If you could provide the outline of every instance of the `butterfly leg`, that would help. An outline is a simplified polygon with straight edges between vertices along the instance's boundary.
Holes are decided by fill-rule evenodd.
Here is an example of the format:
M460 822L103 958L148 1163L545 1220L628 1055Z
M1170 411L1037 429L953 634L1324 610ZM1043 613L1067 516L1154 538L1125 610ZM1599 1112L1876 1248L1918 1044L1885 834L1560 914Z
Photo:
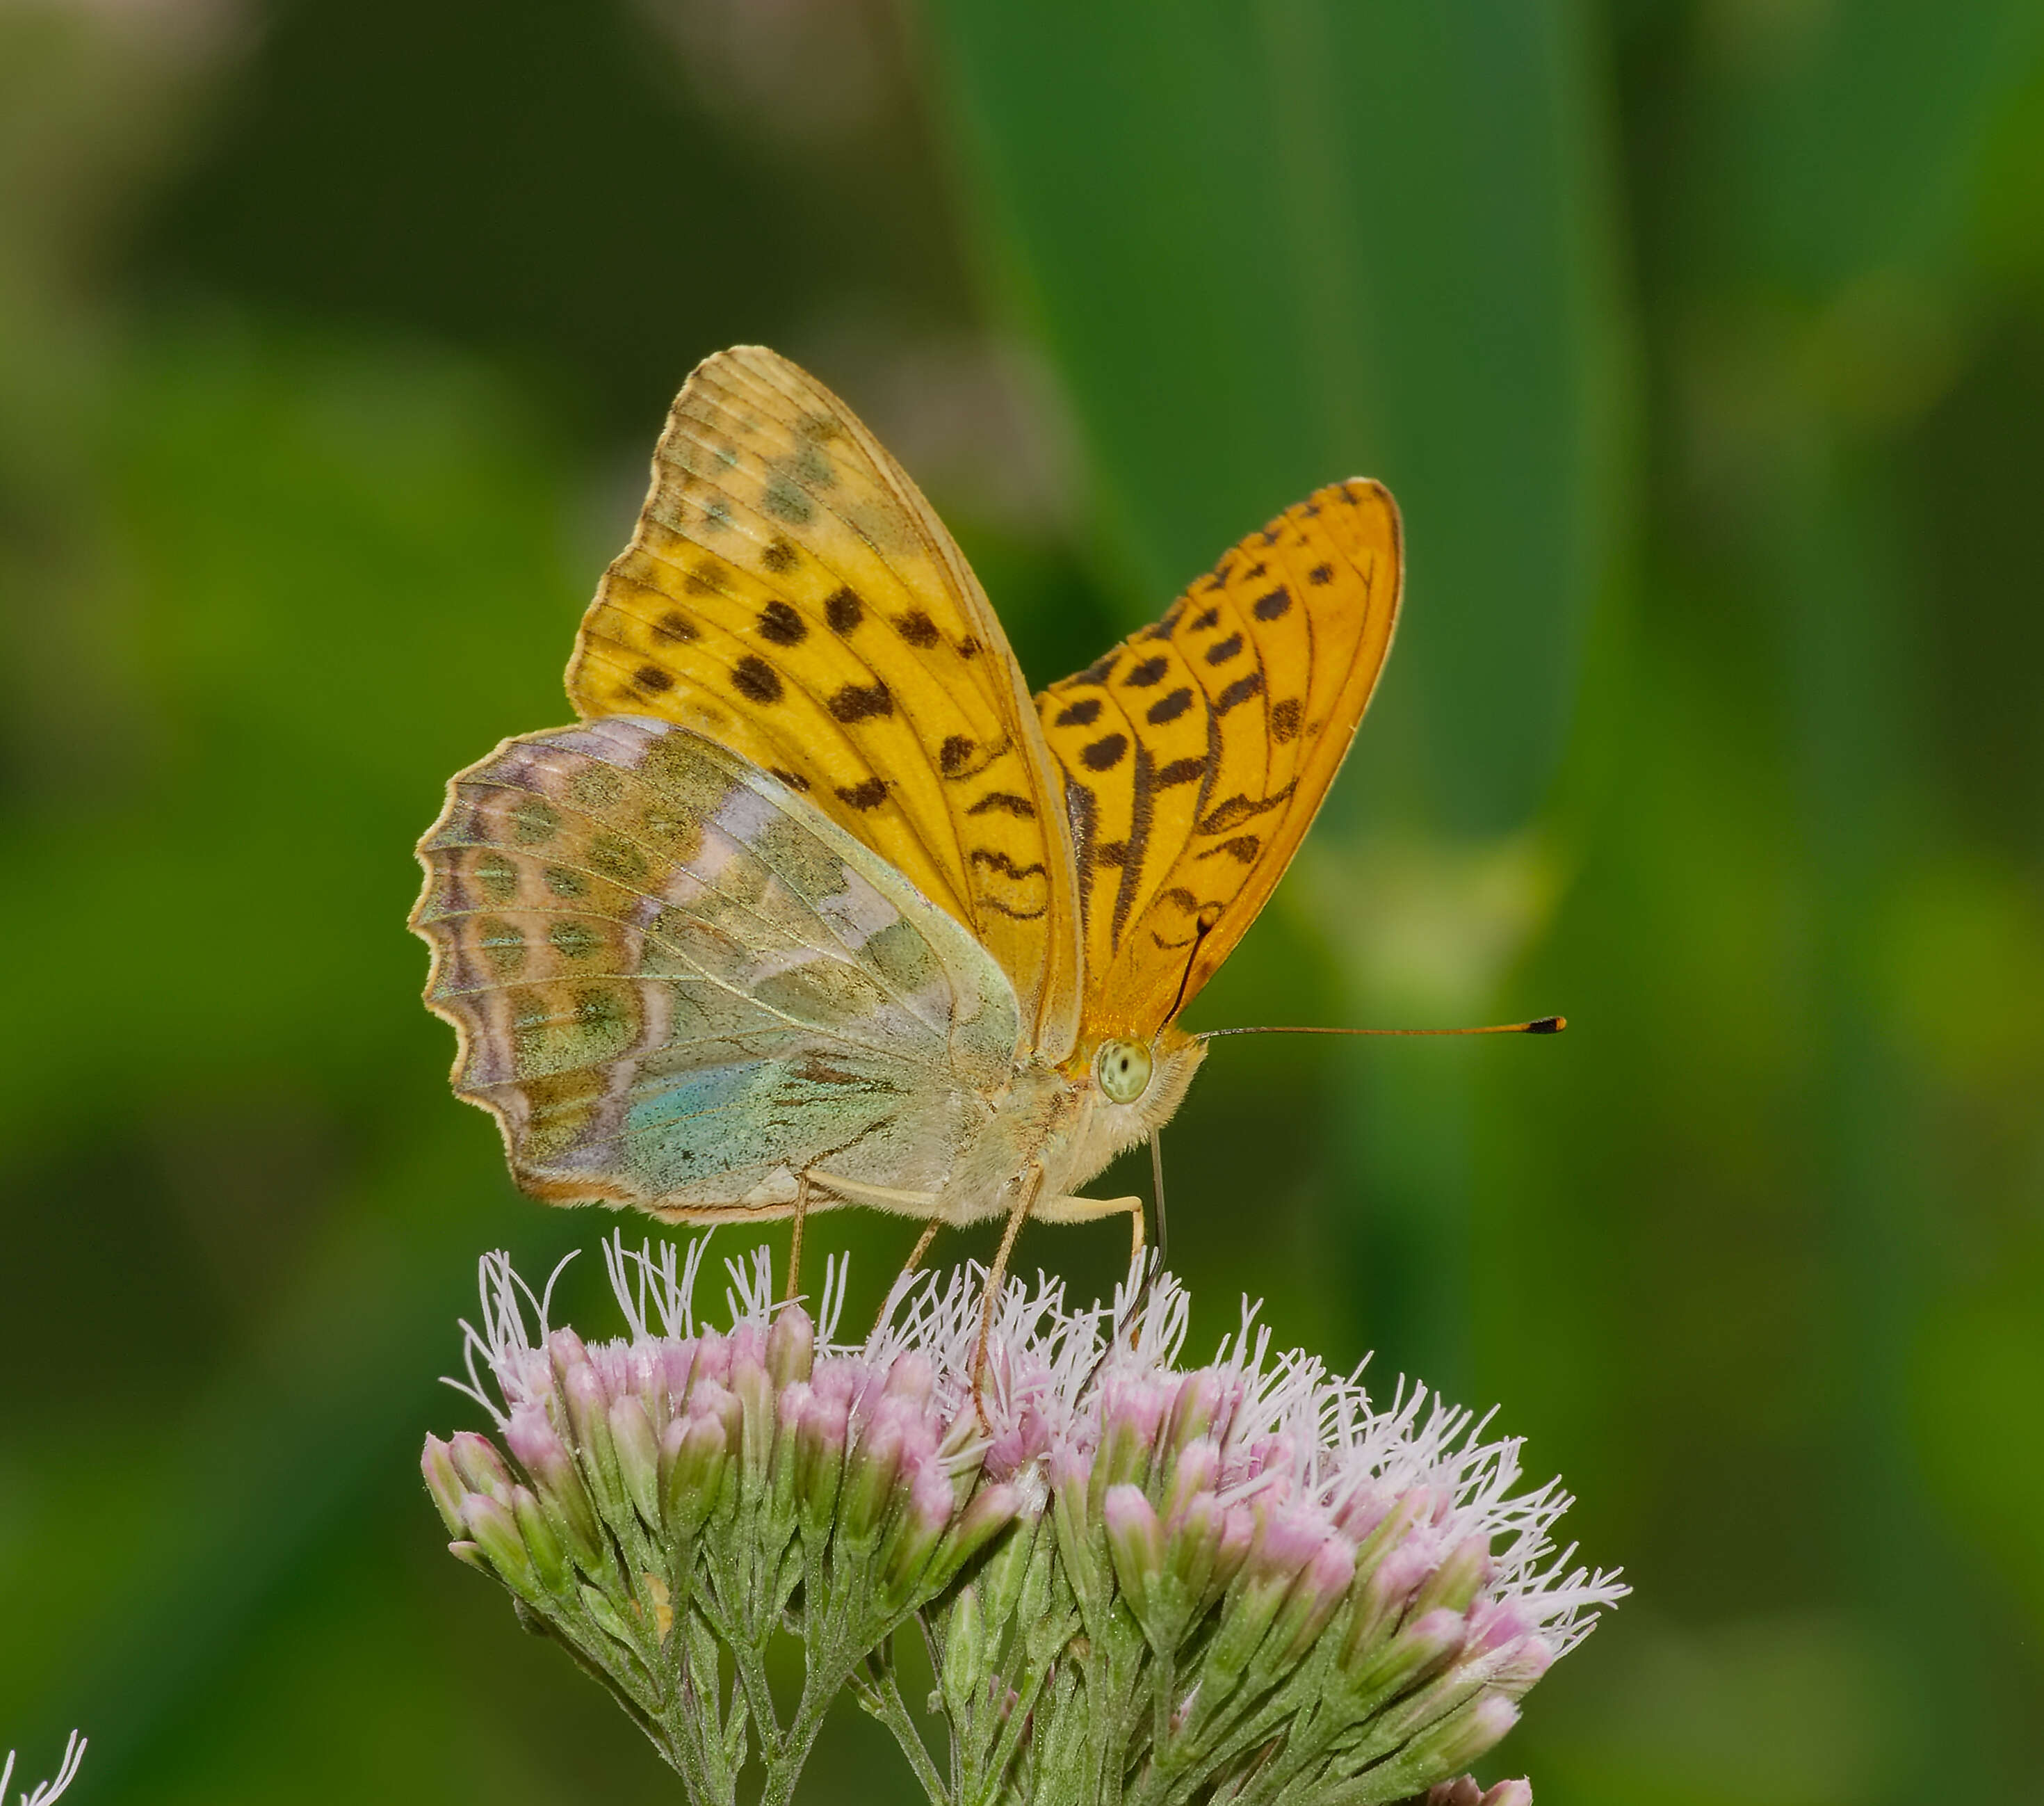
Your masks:
M945 1219L938 1217L928 1223L919 1237L906 1260L902 1270L905 1274L915 1272L918 1269L940 1229L943 1226Z
M1132 1262L1143 1253L1146 1246L1146 1228L1143 1200L1131 1196L1107 1200L1061 1197L1046 1200L1032 1213L1039 1221L1058 1223L1077 1223L1089 1222L1126 1212L1132 1220Z
M925 1226L910 1252L893 1288L882 1303L874 1327L876 1334L885 1323L898 1300L901 1282L917 1271L940 1229L944 1226L947 1219L936 1218Z
M784 1299L791 1302L797 1297L799 1270L809 1192L809 1180L806 1173L798 1176L797 1191L792 1220L790 1242Z
M982 1428L991 1431L981 1395L994 1315L1015 1242L1042 1187L1044 1175L1041 1165L1032 1160L1025 1169L992 1267L987 1277L982 1305L982 1320L971 1370L971 1388L974 1407Z

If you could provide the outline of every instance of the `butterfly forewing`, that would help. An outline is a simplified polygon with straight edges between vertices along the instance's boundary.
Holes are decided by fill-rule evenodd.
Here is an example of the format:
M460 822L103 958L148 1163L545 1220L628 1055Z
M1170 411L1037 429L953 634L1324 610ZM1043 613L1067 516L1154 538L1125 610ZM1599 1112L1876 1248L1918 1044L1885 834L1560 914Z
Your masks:
M499 1117L519 1182L543 1196L614 1198L665 1215L774 1214L793 1203L798 1173L816 1166L880 1185L934 1189L987 1112L982 1096L1009 1071L1020 1023L1012 986L971 936L851 836L728 750L687 730L647 718L616 718L510 741L454 781L444 814L421 847L429 881L413 923L435 949L428 1003L459 1030L455 1089Z
M1400 598L1402 567L1399 518L1388 491L1360 479L1323 489L1242 541L1153 624L1038 699L1046 736L1064 775L1085 929L1084 1040L1112 1035L1147 1039L1197 992L1254 919L1284 872L1339 767L1389 650Z
M1047 757L1006 640L960 554L905 472L831 392L772 352L740 347L700 365L678 399L655 454L653 485L632 544L609 570L585 622L568 677L571 699L584 714L649 714L694 728L774 776L870 848L969 930L1013 981L1031 1042L1057 1057L1070 1045L1078 1010L1078 915L1073 861Z

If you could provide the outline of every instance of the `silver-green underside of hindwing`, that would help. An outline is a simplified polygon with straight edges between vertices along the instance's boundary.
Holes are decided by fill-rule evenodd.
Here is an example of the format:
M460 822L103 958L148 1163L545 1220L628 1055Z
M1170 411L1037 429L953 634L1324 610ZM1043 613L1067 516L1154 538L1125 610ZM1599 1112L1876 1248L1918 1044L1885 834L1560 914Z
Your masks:
M683 727L621 715L510 740L451 782L447 808L420 846L428 880L412 924L434 950L428 1004L458 1029L455 1090L497 1115L520 1184L543 1197L627 1202L668 1216L781 1214L796 1198L798 1174L815 1169L903 1191L936 1192L986 1123L1018 1057L1019 1010L1010 981L962 926L816 808L746 761Z

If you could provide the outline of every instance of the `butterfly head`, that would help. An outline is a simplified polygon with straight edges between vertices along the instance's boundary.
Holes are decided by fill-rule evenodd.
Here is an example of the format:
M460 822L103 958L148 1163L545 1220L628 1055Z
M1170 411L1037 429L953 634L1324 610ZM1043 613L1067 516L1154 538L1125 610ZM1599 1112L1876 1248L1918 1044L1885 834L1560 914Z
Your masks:
M1115 1155L1144 1139L1174 1115L1206 1052L1204 1042L1169 1023L1147 1040L1134 1036L1106 1036L1065 1069L1076 1076L1087 1102L1077 1163L1088 1177L1105 1166Z

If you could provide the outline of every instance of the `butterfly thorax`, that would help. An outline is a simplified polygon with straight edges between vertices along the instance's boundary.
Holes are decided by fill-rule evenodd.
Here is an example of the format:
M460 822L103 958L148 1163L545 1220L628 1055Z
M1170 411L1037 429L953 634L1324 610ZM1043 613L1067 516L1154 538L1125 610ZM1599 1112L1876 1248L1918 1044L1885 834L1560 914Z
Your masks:
M1107 1095L1100 1084L1098 1046L1082 1049L1061 1069L1030 1057L1017 1065L1009 1081L989 1099L991 1108L980 1132L962 1149L931 1214L952 1223L969 1223L1006 1214L1040 1168L1039 1196L1045 1200L1069 1194L1097 1176L1116 1155L1143 1141L1174 1114L1205 1053L1205 1042L1169 1025L1146 1047L1151 1065L1148 1084L1132 1101L1120 1102Z

